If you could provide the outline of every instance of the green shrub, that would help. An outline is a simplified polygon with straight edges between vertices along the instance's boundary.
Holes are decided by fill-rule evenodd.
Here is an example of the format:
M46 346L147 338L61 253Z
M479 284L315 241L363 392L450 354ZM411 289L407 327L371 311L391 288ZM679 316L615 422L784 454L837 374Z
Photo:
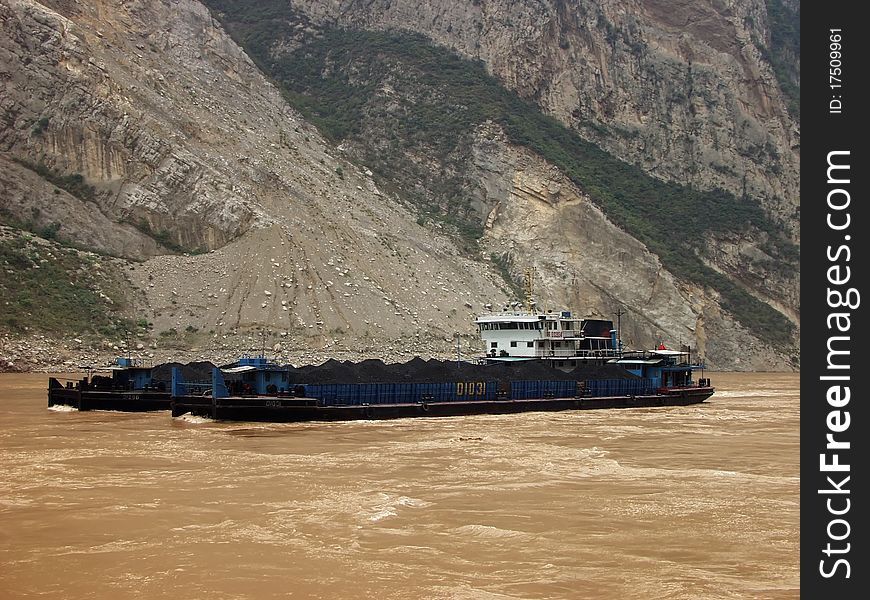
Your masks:
M45 246L21 234L0 240L0 329L20 332L25 327L34 331L72 333L108 333L115 337L130 326L122 314L126 305L124 276L110 263L103 263L99 270L93 268L94 259L73 249L54 244Z

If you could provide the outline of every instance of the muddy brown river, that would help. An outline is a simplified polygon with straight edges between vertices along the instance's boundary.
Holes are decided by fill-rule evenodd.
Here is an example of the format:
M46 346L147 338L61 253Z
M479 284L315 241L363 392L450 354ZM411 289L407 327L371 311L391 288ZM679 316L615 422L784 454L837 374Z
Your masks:
M160 413L81 412L47 409L45 374L0 374L0 598L127 599L232 599L311 598L336 599L714 599L799 597L799 375L709 373L718 392L706 402L695 406L303 424L220 423Z

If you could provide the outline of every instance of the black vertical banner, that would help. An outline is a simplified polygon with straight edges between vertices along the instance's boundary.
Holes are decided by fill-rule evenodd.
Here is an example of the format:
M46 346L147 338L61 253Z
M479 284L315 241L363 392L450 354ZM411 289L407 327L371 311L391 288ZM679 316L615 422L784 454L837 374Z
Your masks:
M870 69L870 32L859 12L862 3L832 2L805 2L801 19L801 302L802 306L801 377L801 588L805 598L865 598L870 585L869 535L866 529L867 494L858 491L868 489L868 428L867 394L861 373L866 371L867 354L861 351L868 341L858 332L866 332L866 285L870 220L867 213L867 181L870 177L864 114L868 109L867 74Z

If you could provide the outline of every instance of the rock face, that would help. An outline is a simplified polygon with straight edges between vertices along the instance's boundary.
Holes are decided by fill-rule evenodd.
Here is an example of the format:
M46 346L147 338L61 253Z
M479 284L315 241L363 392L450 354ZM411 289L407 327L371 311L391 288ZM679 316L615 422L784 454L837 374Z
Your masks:
M389 354L398 349L444 354L457 332L474 339L471 318L487 304L501 305L510 295L492 263L463 256L449 238L422 226L400 198L378 189L365 167L352 164L297 114L198 1L0 1L0 209L22 223L37 213L41 224L60 223L59 237L113 254L145 261L130 265L131 317L153 323L153 333L195 331L219 349L224 339L265 328L282 336L282 347ZM365 26L414 28L485 63L507 84L612 151L663 177L741 190L745 182L789 226L797 195L797 135L768 72L749 43L745 15L763 12L757 4L682 6L684 25L658 2L581 4L520 2L426 3L395 0L363 9L355 2L311 2L293 3L316 19L337 19ZM506 143L496 128L477 131L473 169L479 183L474 199L488 217L484 238L485 254L507 255L516 276L531 265L537 268L539 304L612 318L620 304L629 310L623 322L628 341L644 346L661 338L700 347L711 368L786 369L794 366L786 355L735 324L707 291L682 285L641 244L617 228L551 165ZM723 249L714 258L723 270L759 263L752 247L737 239L710 241ZM775 301L797 322L797 279L786 276ZM85 188L68 178L80 174Z
M664 339L670 344L689 344L712 364L750 370L788 370L792 364L788 357L772 353L747 330L721 309L704 289L682 283L664 268L659 259L636 240L612 224L598 208L560 172L533 154L509 145L497 127L487 127L478 132L473 166L481 183L479 199L490 210L487 220L485 243L489 252L506 258L518 276L531 267L544 294L538 296L543 306L570 306L585 315L614 319L618 310L625 312L621 318L622 337L629 347L653 347Z
M795 208L799 205L799 128L788 113L773 72L756 45L769 43L770 34L764 1L618 0L498 0L462 1L376 0L364 3L353 0L298 0L292 4L317 22L337 22L352 27L413 30L467 56L480 60L507 86L615 154L659 177L708 188L718 187L763 198L769 209L796 230Z
M4 191L0 199L0 210L5 210L19 223L31 222L34 229L59 226L58 232L64 239L105 253L129 256L146 256L158 254L162 251L158 242L129 224L119 223L112 219L98 203L82 199L56 186L29 168L11 159L9 153L0 153L0 190Z
M96 187L93 203L80 200L44 181L35 204L52 209L49 219L63 223L59 234L129 257L153 256L127 273L141 293L132 304L132 316L150 321L155 333L186 330L210 331L217 336L257 327L289 333L295 342L318 347L331 344L378 346L375 340L397 340L411 350L421 337L453 345L453 332L472 333L472 316L485 304L505 301L502 278L460 255L451 241L418 226L413 215L394 198L379 191L368 174L349 163L293 112L238 48L219 30L202 4L183 1L175 4L104 2L55 6L64 16L37 2L3 2L4 67L9 75L36 82L31 90L7 84L3 89L6 124L1 138L6 156L39 161L62 173L77 172ZM38 178L34 171L7 159L12 168L4 173L3 207L12 213L24 210L6 190L22 190ZM145 220L151 233L166 229L178 247L217 250L191 256L164 256L156 242L123 221ZM32 61L27 59L37 39L48 40ZM32 129L43 115L50 121L38 134ZM85 214L95 230L75 221Z
M758 48L769 48L771 35L764 2L707 3L515 2L434 3L403 0L367 3L303 0L292 5L313 23L323 26L416 31L471 58L479 59L505 84L602 147L658 177L706 189L719 188L756 199L797 243L799 210L799 127L788 112L774 73ZM785 268L767 253L764 237L751 232L706 238L705 264L788 318L800 330L799 275L795 267ZM572 247L588 242L580 229L565 228L559 231ZM584 258L566 250L561 259L563 266ZM474 206L484 213L491 208L479 192ZM698 288L706 304L717 305L716 295ZM507 186L490 178L479 187ZM572 296L566 289L556 290L559 297ZM609 310L604 304L597 304L599 312ZM558 262L548 267L564 271ZM782 359L796 365L794 356ZM510 232L522 237L523 228ZM760 362L782 363L762 357ZM744 329L742 336L755 337Z

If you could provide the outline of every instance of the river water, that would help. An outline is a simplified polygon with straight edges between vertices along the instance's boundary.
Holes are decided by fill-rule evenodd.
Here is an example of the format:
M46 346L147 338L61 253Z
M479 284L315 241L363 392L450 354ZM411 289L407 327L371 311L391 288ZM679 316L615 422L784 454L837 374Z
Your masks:
M797 598L799 585L799 377L794 374L712 374L717 393L704 404L684 407L300 424L218 423L160 413L136 414L47 410L45 374L0 374L0 598L213 599L321 598L326 599L616 599Z

